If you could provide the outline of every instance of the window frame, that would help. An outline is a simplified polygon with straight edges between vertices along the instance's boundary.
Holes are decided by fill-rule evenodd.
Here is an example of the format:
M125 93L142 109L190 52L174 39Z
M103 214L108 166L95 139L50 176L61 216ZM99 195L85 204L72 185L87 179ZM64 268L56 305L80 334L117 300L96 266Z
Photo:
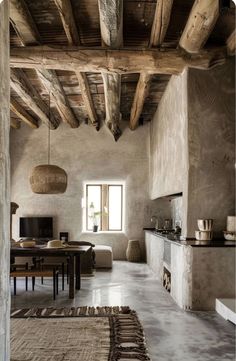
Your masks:
M82 206L84 209L84 219L83 224L84 232L93 233L93 229L88 229L88 212L89 208L88 201L88 192L89 186L100 186L100 198L101 206L100 213L101 211L100 223L99 228L100 228L98 232L113 233L111 232L118 233L124 233L124 206L125 202L124 198L125 194L125 181L85 181L84 184L84 198L82 201ZM110 230L109 227L109 186L119 186L121 189L121 229L114 229ZM107 226L104 230L104 212L102 212L105 205L108 209L107 222ZM104 197L104 193L107 195L107 201L105 204ZM103 188L107 188L107 191L105 192L104 191Z

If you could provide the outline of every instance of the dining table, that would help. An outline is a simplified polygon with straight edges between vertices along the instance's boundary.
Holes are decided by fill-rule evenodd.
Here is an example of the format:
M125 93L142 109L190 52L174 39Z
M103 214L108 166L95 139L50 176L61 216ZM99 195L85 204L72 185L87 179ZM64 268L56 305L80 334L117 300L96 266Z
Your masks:
M15 245L11 247L10 253L11 257L67 257L68 261L69 285L69 298L72 299L75 297L75 290L79 290L81 287L81 266L80 257L88 251L92 246L83 246L67 245L63 247L59 248L49 248L44 245L36 245L33 247L20 247Z

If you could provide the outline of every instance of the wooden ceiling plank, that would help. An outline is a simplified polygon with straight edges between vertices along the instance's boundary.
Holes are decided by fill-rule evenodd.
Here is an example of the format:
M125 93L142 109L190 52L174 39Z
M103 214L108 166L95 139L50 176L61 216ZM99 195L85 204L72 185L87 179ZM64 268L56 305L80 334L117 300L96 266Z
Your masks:
M195 0L194 4L191 10L188 20L181 37L179 42L179 46L189 53L197 53L203 47L212 31L217 20L219 15L219 0Z
M235 55L236 49L236 30L234 30L228 38L226 42L227 46L227 50L229 55Z
M10 19L11 23L15 30L23 45L40 44L41 41L39 33L26 4L24 0L10 0Z
M163 43L168 27L172 10L173 0L158 0L156 6L154 18L152 26L150 39L149 46L150 47L157 47L161 45Z
M38 124L37 120L32 117L15 99L11 98L10 105L10 109L23 121L32 128L34 129L38 128Z
M79 126L79 122L76 118L73 112L65 95L63 88L60 83L55 71L53 70L48 71L50 70L43 69L45 70L37 70L37 72L38 76L45 88L48 92L53 100L58 111L63 121L68 124L73 128L77 128Z
M102 45L111 48L120 48L123 44L123 0L98 0L99 12L101 35L102 41ZM108 128L114 136L115 142L119 139L121 132L119 125L121 116L120 109L121 78L120 74L112 73L107 73L102 72L102 76L104 85L105 107L106 111L105 123Z
M10 120L10 124L11 128L18 129L21 127L21 123L18 119L14 118L11 117Z
M75 72L78 80L81 93L84 104L89 118L92 124L96 129L97 130L99 130L99 120L95 110L93 101L89 87L89 86L86 74L81 72Z
M59 123L52 112L49 118L49 109L48 107L41 98L36 89L33 87L24 73L22 69L11 69L11 86L14 90L28 106L42 121L44 123L52 129L56 129L58 127Z
M226 51L226 47L220 47L201 50L198 54L184 55L181 49L167 50L152 49L144 50L135 50L131 49L127 50L103 49L97 49L74 47L65 47L55 46L51 47L45 46L39 46L35 47L23 47L11 48L10 66L18 68L39 69L45 69L66 70L95 73L100 72L115 72L119 74L144 72L152 74L180 74L186 66L201 69L208 69L214 66L219 65L224 63L227 55Z
M130 129L133 130L137 128L139 120L140 117L142 112L144 103L146 98L148 94L152 76L150 74L140 73L140 75L139 80L137 85L133 102L131 110L130 119Z
M55 3L59 12L63 26L65 32L68 40L69 45L78 45L80 44L80 40L79 35L76 24L72 8L71 1L69 0L54 0Z

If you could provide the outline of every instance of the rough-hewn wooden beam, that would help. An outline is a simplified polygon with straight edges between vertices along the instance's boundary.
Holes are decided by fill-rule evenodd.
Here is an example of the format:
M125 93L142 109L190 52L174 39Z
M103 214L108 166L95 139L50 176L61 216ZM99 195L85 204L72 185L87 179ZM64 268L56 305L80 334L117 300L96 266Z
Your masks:
M10 122L10 124L11 128L18 129L21 127L21 123L18 119L14 118L11 117Z
M146 97L148 93L151 80L151 75L149 74L141 73L139 79L136 89L134 99L131 110L130 119L130 127L133 131L138 125L138 122L142 111L145 100Z
M79 45L80 41L78 32L75 20L73 13L71 2L70 0L54 0L55 3L58 9L62 22L68 41L69 45Z
M25 0L10 0L10 20L23 45L27 45L40 43L40 36L36 26L28 9L24 1Z
M158 0L156 6L156 8L152 27L149 45L151 47L156 47L161 45L164 40L166 34L170 19L173 2L173 0Z
M120 90L121 82L120 75L115 73L102 73L104 88L105 103L106 113L105 123L113 135L116 142L118 140L121 134L121 131L119 127L120 120L121 116L120 111Z
M234 30L228 38L226 43L227 45L227 50L229 55L235 55L236 47L236 30Z
M77 72L75 72L78 79L80 89L84 104L89 118L93 126L98 130L99 130L99 121L97 115L95 111L94 105L90 91L88 82L87 77L85 73Z
M43 84L53 100L56 107L61 117L64 122L69 124L72 128L75 128L79 126L79 122L76 118L70 107L69 103L66 97L63 89L59 81L55 71L53 70L47 71L49 70L43 69L45 70L38 70L37 73L42 83Z
M108 47L117 48L121 47L123 43L123 0L98 0L99 10L100 22L101 36L103 44Z
M194 4L191 10L187 23L185 27L179 43L180 47L190 53L197 53L203 47L207 40L218 18L219 14L219 0L195 0Z
M38 124L37 120L32 117L15 99L11 98L10 107L11 111L12 111L23 121L32 128L38 128Z
M37 47L23 47L11 48L11 53L10 66L18 68L47 69L56 69L77 71L84 72L115 72L120 74L129 73L137 73L144 72L152 74L178 74L182 72L186 66L202 69L207 69L219 64L223 64L227 56L226 47L221 47L201 50L198 54L184 54L181 49L169 50L150 49L148 50L130 50L96 49L76 47L57 47L39 46Z
M36 90L28 80L28 79L23 71L19 69L11 69L11 86L32 111L47 125L52 129L56 129L59 123L52 112L49 120L49 109L46 103L42 99Z
M106 46L110 48L120 48L123 43L123 0L98 0L102 45ZM105 123L113 135L115 140L117 141L121 134L121 131L119 127L120 117L121 119L120 110L120 101L121 81L121 77L119 74L111 73L102 73L104 88L105 103L106 113Z

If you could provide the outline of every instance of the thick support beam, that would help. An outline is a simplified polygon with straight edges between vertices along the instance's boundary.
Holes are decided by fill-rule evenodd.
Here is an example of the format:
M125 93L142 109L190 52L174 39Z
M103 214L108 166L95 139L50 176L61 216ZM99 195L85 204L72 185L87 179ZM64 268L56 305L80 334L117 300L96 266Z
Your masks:
M235 55L236 47L236 30L234 30L230 36L228 38L226 43L227 45L227 50L229 55Z
M21 123L18 119L14 118L11 118L10 120L10 124L11 128L18 129L21 127Z
M156 47L160 46L163 42L167 31L170 19L173 2L173 0L158 0L156 6L156 8L152 27L149 46L152 47Z
M38 129L38 124L37 120L32 117L15 99L11 98L10 107L11 111L15 113L19 118L32 128L36 129L37 127Z
M10 20L23 45L28 45L40 43L40 36L36 26L27 7L24 0L10 0Z
M26 76L22 70L18 69L11 69L11 86L32 111L48 126L52 129L56 129L58 125L58 121L52 113L49 119L49 109L46 103L42 99L36 90L31 84Z
M96 49L76 47L57 47L39 46L37 47L20 47L11 49L11 53L10 66L18 68L47 69L57 69L84 72L115 72L120 74L131 73L137 73L144 72L152 74L180 74L186 66L201 69L208 69L214 66L224 64L227 55L226 47L212 48L208 50L202 50L197 54L184 54L180 49L172 50L161 50L157 49L143 50L128 50Z
M219 0L195 0L194 4L192 8L186 25L182 35L179 43L180 47L189 53L197 53L203 47L207 40L210 34L214 27L219 15Z
M115 73L102 73L104 88L105 101L106 115L105 123L113 135L116 142L118 140L121 134L121 131L119 127L120 117L121 117L120 112L120 88L121 82L120 75Z
M58 9L67 38L70 45L79 45L80 43L79 35L73 13L71 2L70 0L54 0L55 3Z
M0 55L1 59L0 64L0 77L1 81L0 92L0 361L6 361L10 360L10 284L9 280L10 260L10 166L9 143L9 129L10 125L9 102L10 96L9 75L9 4L8 0L0 1Z
M142 111L145 100L146 97L148 93L151 80L151 75L149 74L141 73L139 79L136 89L134 99L131 110L130 119L130 126L131 130L133 130L138 126L138 122Z
M42 83L43 84L53 100L58 111L61 117L64 122L69 124L72 128L75 128L79 126L79 122L76 118L70 107L70 106L63 89L54 70L50 70L43 69L45 70L38 70L37 73Z
M92 124L96 129L97 130L99 130L99 121L95 110L94 105L90 91L88 82L86 74L81 72L75 72L78 79L80 89L84 104L89 118Z

